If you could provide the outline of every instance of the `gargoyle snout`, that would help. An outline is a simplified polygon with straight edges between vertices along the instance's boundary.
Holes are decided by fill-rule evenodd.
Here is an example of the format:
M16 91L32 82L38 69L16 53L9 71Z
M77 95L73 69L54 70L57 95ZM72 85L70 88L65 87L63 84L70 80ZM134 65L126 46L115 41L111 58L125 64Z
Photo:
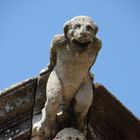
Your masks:
M84 27L83 29L81 29L80 35L84 37L87 37L87 31Z

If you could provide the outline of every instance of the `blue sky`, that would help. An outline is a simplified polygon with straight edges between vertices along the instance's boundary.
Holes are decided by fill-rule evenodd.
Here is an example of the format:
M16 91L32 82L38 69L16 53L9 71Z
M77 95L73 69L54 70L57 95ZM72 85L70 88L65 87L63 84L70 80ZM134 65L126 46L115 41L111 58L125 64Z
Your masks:
M64 22L78 15L87 15L92 17L99 27L98 36L102 39L103 45L95 65L93 66L91 71L95 74L95 82L101 83L110 91L132 112L139 118L140 118L140 70L140 14L140 1L138 0L75 0L65 1L67 0L0 0L0 70L0 89L6 88L15 83L31 77L37 76L42 68L46 67L49 62L49 46L54 34L63 33L63 26Z

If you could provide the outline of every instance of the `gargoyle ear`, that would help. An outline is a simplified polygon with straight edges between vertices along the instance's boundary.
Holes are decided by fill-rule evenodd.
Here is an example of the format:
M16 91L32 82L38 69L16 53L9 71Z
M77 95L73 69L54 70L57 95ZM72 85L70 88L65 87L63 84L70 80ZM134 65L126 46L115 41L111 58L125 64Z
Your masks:
M64 26L64 32L65 38L67 36L67 32L68 32L70 25L71 27L71 22L69 21L65 23Z
M95 23L94 26L95 32L95 36L98 31L98 27Z

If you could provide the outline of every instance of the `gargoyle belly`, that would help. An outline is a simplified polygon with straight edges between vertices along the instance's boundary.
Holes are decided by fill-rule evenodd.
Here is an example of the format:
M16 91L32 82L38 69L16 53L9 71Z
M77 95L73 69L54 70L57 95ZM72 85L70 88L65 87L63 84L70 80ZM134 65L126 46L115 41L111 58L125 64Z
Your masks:
M84 80L88 74L88 69L82 68L82 69L77 66L73 67L70 66L69 68L67 64L67 67L64 67L64 65L60 67L58 64L59 68L56 66L55 68L56 72L62 83L64 91L63 95L66 100L71 100L71 97L72 99L78 89L80 85Z
M63 81L70 83L78 83L82 81L87 74L88 72L88 68L84 66L83 67L78 65L74 65L72 66L68 64L69 65L57 65L55 68L57 74L59 78Z
M76 59L72 57L71 60L69 56L64 59L63 57L62 57L58 59L57 58L57 62L56 65L54 69L56 71L57 75L60 79L62 83L64 90L64 94L66 95L63 95L69 98L67 99L69 99L75 95L75 93L78 89L80 85L84 80L88 74L88 71L91 64L90 58L86 59L88 58L82 59L84 58L80 59Z

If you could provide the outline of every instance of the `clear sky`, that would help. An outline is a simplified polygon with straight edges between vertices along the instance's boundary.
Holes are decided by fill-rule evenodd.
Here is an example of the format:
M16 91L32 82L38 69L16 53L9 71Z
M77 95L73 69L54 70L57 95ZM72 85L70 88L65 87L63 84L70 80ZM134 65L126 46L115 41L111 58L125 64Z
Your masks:
M99 27L98 36L102 39L103 45L97 60L91 71L95 74L95 82L101 83L111 92L132 112L140 119L140 48L140 1L138 0L65 0L0 0L0 89L6 88L15 83L31 77L37 76L42 68L46 67L49 62L49 46L54 34L63 33L63 26L64 22L78 15L87 15L92 17Z

